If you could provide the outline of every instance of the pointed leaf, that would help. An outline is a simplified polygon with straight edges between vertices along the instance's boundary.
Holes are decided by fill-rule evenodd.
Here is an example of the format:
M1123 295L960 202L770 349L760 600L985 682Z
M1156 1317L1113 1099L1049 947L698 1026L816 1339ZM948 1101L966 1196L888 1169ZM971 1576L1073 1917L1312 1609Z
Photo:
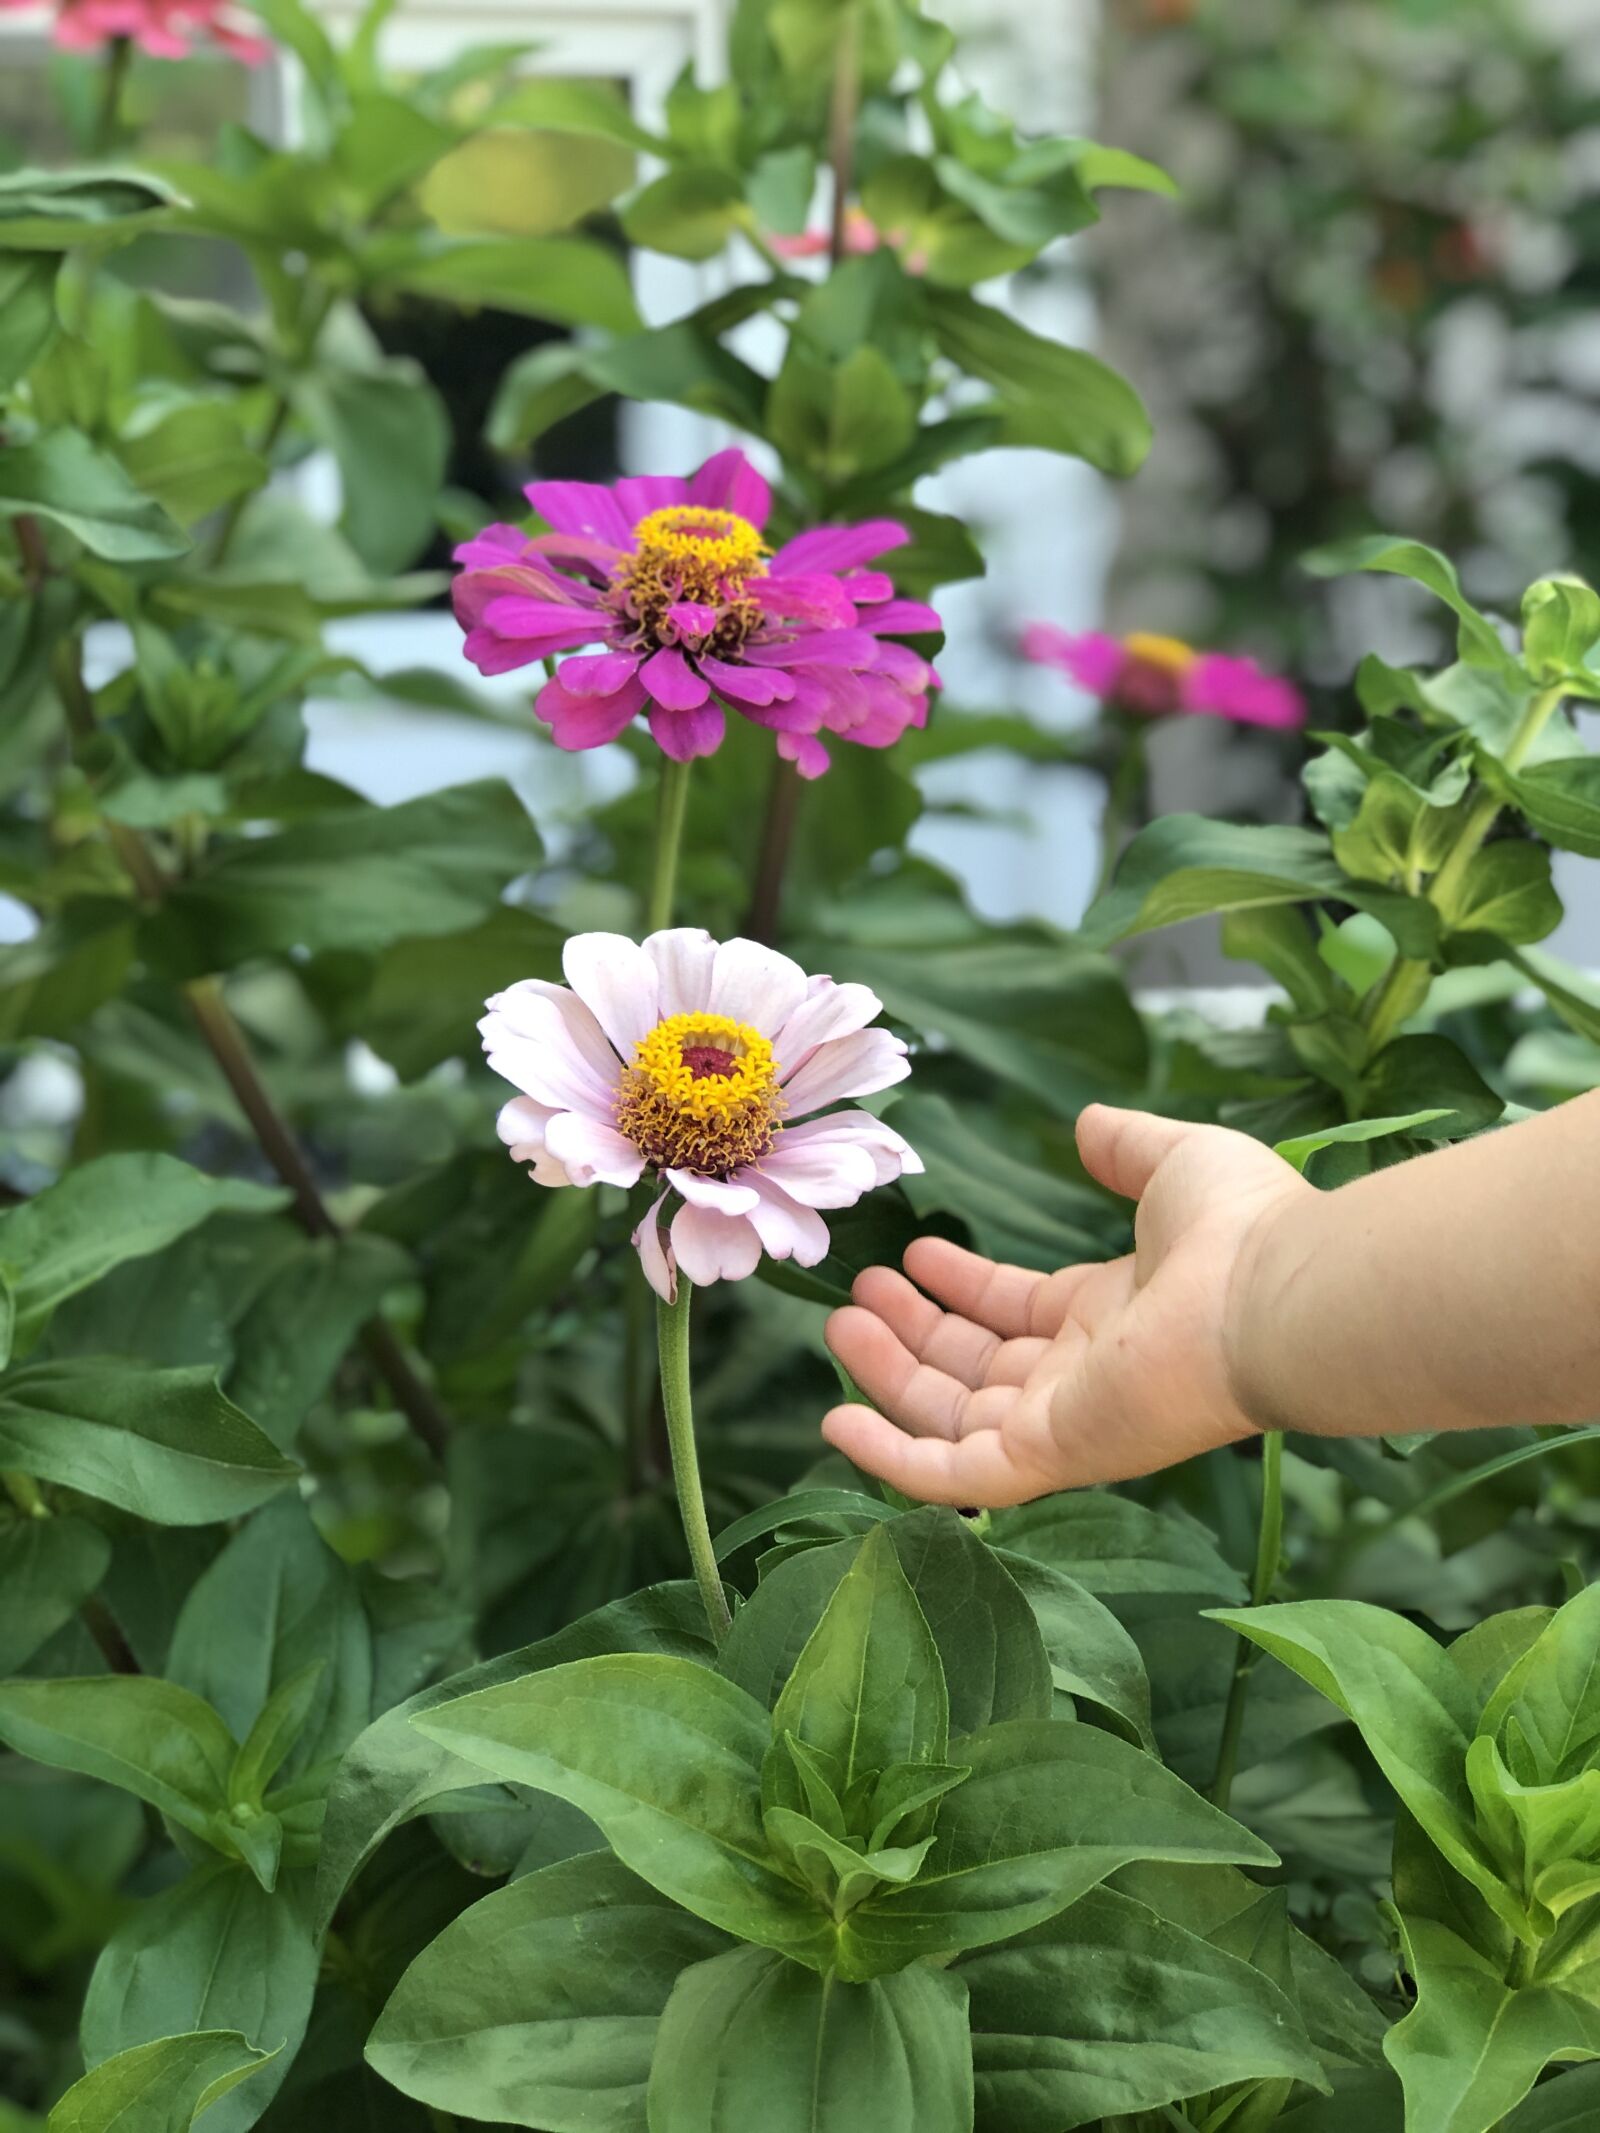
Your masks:
M165 2037L118 2054L83 2077L59 2099L45 2123L45 2133L188 2133L200 2114L267 2063L273 2055L254 2050L237 2031L217 2030Z
M209 1836L214 1814L226 1811L228 1775L237 1747L219 1715L200 1699L162 1679L139 1675L106 1675L79 1679L14 1680L0 1685L0 1738L15 1751L55 1768L80 1772L130 1791L196 1834Z

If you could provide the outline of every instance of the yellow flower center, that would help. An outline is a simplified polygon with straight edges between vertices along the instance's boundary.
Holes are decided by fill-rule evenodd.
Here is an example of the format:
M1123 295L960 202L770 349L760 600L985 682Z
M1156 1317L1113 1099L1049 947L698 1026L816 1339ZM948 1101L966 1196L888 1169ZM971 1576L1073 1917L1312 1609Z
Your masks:
M1124 638L1124 650L1129 657L1174 675L1183 675L1195 662L1198 655L1187 643L1169 636L1145 632L1134 632Z
M616 1125L657 1170L684 1169L719 1178L766 1155L782 1125L778 1067L770 1041L753 1028L719 1015L679 1014L661 1022L635 1046L636 1061L625 1071L616 1106Z
M736 513L710 507L682 505L660 508L641 519L634 528L638 545L618 569L611 605L636 627L635 644L639 647L688 643L691 648L724 656L737 651L760 620L760 608L744 593L747 580L765 574L767 548L754 524ZM717 619L705 633L685 632L668 620L668 610L681 602L718 610Z

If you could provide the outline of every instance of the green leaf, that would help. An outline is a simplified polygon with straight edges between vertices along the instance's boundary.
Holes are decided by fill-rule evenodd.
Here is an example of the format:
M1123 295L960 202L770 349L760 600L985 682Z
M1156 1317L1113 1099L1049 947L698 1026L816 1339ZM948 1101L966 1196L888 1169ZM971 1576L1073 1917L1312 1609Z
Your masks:
M54 340L58 327L55 299L55 286L58 262L51 257L0 253L0 392L9 390L22 379ZM0 218L0 242L4 236L4 221Z
M240 1180L214 1178L160 1152L105 1155L71 1171L32 1199L0 1213L0 1268L8 1273L16 1292L19 1348L27 1348L56 1307L124 1262L157 1253L216 1213L269 1213L287 1205L288 1193Z
M366 2060L395 2089L441 2111L523 2126L583 2125L587 2133L634 2133L641 2125L658 2025L680 1972L719 1953L728 1944L720 1932L673 1904L607 1854L596 1852L523 1876L464 1911L418 1956L397 1985L366 2044Z
M1050 1497L994 1516L990 1538L1007 1551L1016 1551L1065 1572L1095 1595L1174 1593L1243 1598L1243 1580L1224 1558L1209 1534L1195 1522L1160 1513L1105 1489L1086 1489Z
M238 412L223 403L206 401L174 409L151 427L121 441L117 453L135 484L163 507L186 529L217 507L262 486L269 472L266 460L246 443Z
M1137 395L1122 379L1094 358L1036 334L1012 318L954 290L928 290L929 313L934 335L943 353L969 374L994 386L1000 391L1004 443L1045 448L1079 457L1107 473L1126 476L1137 470L1150 448L1150 420Z
M966 1225L977 1250L1016 1264L1051 1272L1066 1264L1109 1257L1114 1249L1105 1201L1084 1186L1054 1175L1001 1146L969 1123L966 1110L933 1095L897 1099L888 1116L921 1157L925 1170L900 1182L917 1216L953 1215Z
M708 260L721 251L739 223L743 209L743 190L739 178L728 170L709 164L682 164L649 183L621 211L622 228L633 243L683 259Z
M111 1545L105 1534L79 1517L30 1517L0 1528L0 1591L4 1596L4 1612L0 1616L0 1676L19 1672L47 1640L72 1619L80 1604L97 1589L111 1559Z
M120 464L75 430L53 430L24 445L9 445L0 451L0 519L26 514L60 525L92 553L120 564L163 560L184 554L189 540L160 504L136 487Z
M1146 1754L1097 1729L1075 1723L1013 1721L985 1728L954 1743L953 1751L971 1774L941 1802L934 1846L913 1886L873 1896L852 1911L841 1929L840 1968L844 1975L871 1976L929 1956L1004 1940L1064 1910L1118 1868L1138 1859L1271 1865L1275 1855Z
M133 960L134 924L131 909L124 899L77 899L46 919L30 939L0 948L0 1042L13 1043L24 1036L70 1036L92 1012L121 988Z
M1583 580L1569 576L1552 576L1537 581L1523 596L1523 662L1541 686L1548 686L1574 674L1593 685L1588 661L1600 638L1600 596Z
M1563 2073L1559 2079L1543 2085L1506 2120L1505 2133L1588 2133L1600 2112L1600 2065L1592 2064Z
M1385 2053L1405 2087L1407 2133L1489 2133L1526 2095L1548 2062L1562 2053L1600 2058L1600 2009L1556 1983L1536 1983L1520 1988L1508 1985L1488 1959L1444 1925L1430 1919L1401 1916L1406 1961L1417 1987L1417 2004L1386 2038Z
M1452 1109L1437 1107L1390 1117L1359 1120L1292 1137L1275 1143L1275 1152L1303 1174L1311 1157L1326 1146L1366 1142L1392 1135L1418 1133L1423 1127L1457 1115Z
M663 2015L649 2087L649 2133L795 2133L870 2126L878 2133L966 2133L972 2122L972 2077L964 1985L951 1973L919 1968L861 1985L820 1977L762 1949L741 1947L684 1972Z
M925 1508L896 1518L885 1530L932 1635L945 1675L952 1733L966 1733L997 1719L1047 1717L1052 1703L1049 1664L1031 1608L1011 1578L955 1512ZM852 1540L810 1550L778 1566L739 1612L719 1659L719 1669L768 1707L776 1702L801 1650L862 1545Z
M23 167L0 175L0 248L57 251L88 243L99 245L137 235L165 210L184 204L179 192L149 172L109 169L48 171Z
M518 126L597 136L659 156L665 150L660 138L634 121L625 99L611 83L576 77L537 75L523 77L489 108L483 123L495 126Z
M1300 1674L1355 1722L1385 1777L1445 1857L1512 1921L1517 1912L1477 1831L1464 1760L1479 1717L1470 1689L1443 1649L1421 1629L1398 1615L1360 1601L1329 1600L1296 1602L1237 1611L1210 1610L1210 1618L1225 1623Z
M381 1237L356 1234L335 1238L296 1237L232 1330L233 1362L226 1381L228 1394L282 1450L290 1449L312 1405L322 1396L361 1326L378 1312L387 1293L412 1275L408 1257Z
M1016 2133L1054 2133L1116 2114L1147 2111L1239 2081L1294 2080L1324 2086L1322 2071L1292 2000L1259 1970L1126 1896L1101 1887L1082 1897L1069 1911L1007 1944L961 1960L954 1973L969 1986L978 2104L983 2121Z
M1134 1742L1155 1752L1150 1719L1150 1688L1138 1647L1118 1619L1076 1580L1059 1569L1018 1552L997 1548L994 1555L1021 1589L1035 1615L1049 1660L1054 1686L1062 1694L1094 1704L1120 1722L1117 1729Z
M294 403L307 428L331 450L339 468L343 499L340 528L363 563L376 576L392 575L411 565L435 531L439 492L445 476L450 441L448 422L441 398L414 364L394 361L380 369L315 369L298 379Z
M603 1652L648 1651L709 1660L714 1656L698 1588L689 1581L653 1586L608 1605L540 1642L473 1667L419 1693L378 1718L347 1750L329 1795L319 1866L318 1927L325 1926L356 1871L390 1832L440 1796L482 1784L482 1768L425 1736L412 1719L484 1688L516 1682L538 1671Z
M1511 839L1495 842L1475 854L1443 914L1447 925L1458 931L1488 931L1518 945L1544 939L1561 921L1563 906L1552 883L1550 854L1542 845Z
M637 332L641 324L625 265L617 252L599 243L570 237L452 238L433 233L382 236L368 245L363 262L369 283L376 289L399 290L463 306L485 306L570 326L590 325L619 335Z
M1541 1784L1555 1784L1588 1768L1600 1743L1600 1584L1583 1590L1556 1611L1518 1659L1511 1665L1486 1701L1478 1723L1479 1733L1498 1736L1512 1722L1533 1758L1533 1773Z
M548 920L516 907L500 906L472 928L431 939L407 939L383 951L375 963L366 993L346 1007L359 1034L409 1082L447 1059L477 1051L476 1023L486 997L515 977L531 976L561 982L562 932Z
M25 1366L0 1379L0 1465L70 1488L162 1525L197 1525L242 1515L289 1485L301 1472L217 1387L210 1368L153 1369L97 1356Z
M1479 771L1489 788L1523 815L1535 832L1552 844L1590 858L1600 857L1600 758L1586 754L1560 757L1532 764L1514 773L1480 752Z
M760 1775L769 1736L769 1714L743 1690L691 1660L652 1654L618 1654L582 1660L461 1698L413 1720L419 1731L502 1780L553 1792L595 1819L620 1859L667 1895L722 1928L825 1968L833 1939L831 1923L775 1866L760 1821Z
M503 781L488 779L389 807L329 811L276 834L234 842L171 893L145 933L174 974L194 975L262 955L331 948L377 950L401 939L451 934L494 911L508 882L538 863L541 843L518 798Z
M1461 1137L1499 1122L1505 1109L1502 1099L1485 1082L1457 1044L1443 1036L1418 1033L1395 1038L1381 1050L1362 1080L1362 1106L1376 1116L1419 1115L1424 1109L1447 1105L1445 1120L1411 1128L1416 1137L1427 1140Z
M1273 825L1237 825L1196 815L1178 814L1163 817L1139 832L1121 858L1112 886L1098 898L1084 918L1083 934L1099 946L1211 912L1267 907L1327 898L1351 901L1351 885L1334 859L1326 837L1314 831Z
M901 1568L890 1530L877 1526L867 1536L802 1651L772 1711L773 1737L788 1733L838 1766L840 1797L863 1776L898 1762L942 1762L948 1742L949 1706L940 1657L927 1622Z
M269 1703L286 1684L318 1668L313 1696L306 1709L300 1746L284 1772L285 1778L339 1755L372 1720L374 1661L372 1638L353 1570L328 1548L297 1495L270 1505L245 1523L193 1585L175 1624L165 1670L171 1679L206 1699L221 1715L236 1739L244 1743Z
M306 2027L318 1975L319 1951L306 1926L303 1877L285 1875L276 1893L269 1894L242 1868L220 1861L194 1872L133 1910L118 1926L97 1960L84 2002L81 2037L85 2057L92 2065L148 2042L214 2020L240 2032L258 2049L276 2055L257 2083L212 2108L204 2122L204 2133L243 2133L259 2119L290 2072Z
M1544 951L1511 950L1509 958L1517 968L1538 987L1558 1016L1571 1028L1594 1042L1600 1042L1600 993L1584 974Z
M0 1738L17 1752L54 1768L75 1771L128 1790L197 1835L210 1837L213 1816L227 1809L227 1779L237 1748L220 1716L198 1697L159 1678L141 1675L106 1675L81 1679L15 1680L0 1685Z
M163 2037L120 2053L81 2078L58 2100L45 2124L45 2133L187 2133L203 2112L269 2062L273 2055L255 2051L238 2032L218 2030Z
M716 1536L715 1553L718 1561L726 1561L754 1540L785 1528L814 1522L824 1524L830 1534L836 1532L840 1521L856 1525L874 1524L893 1520L897 1515L893 1507L879 1498L858 1491L839 1488L799 1489L760 1507L732 1523Z
M1315 576L1332 577L1364 570L1401 575L1423 586L1453 612L1458 620L1458 649L1462 659L1503 669L1514 665L1493 625L1464 597L1454 566L1439 552L1420 543L1378 533L1322 547L1303 557L1303 566Z

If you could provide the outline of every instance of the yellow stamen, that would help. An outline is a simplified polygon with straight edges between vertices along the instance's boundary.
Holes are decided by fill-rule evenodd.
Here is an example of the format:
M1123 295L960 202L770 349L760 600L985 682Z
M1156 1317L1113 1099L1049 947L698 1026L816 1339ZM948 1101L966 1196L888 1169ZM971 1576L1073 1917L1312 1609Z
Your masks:
M1123 638L1124 650L1129 657L1173 674L1183 674L1194 664L1198 655L1187 643L1172 637L1154 633L1134 632Z
M750 521L730 511L690 505L662 507L639 521L635 529L641 554L652 550L681 564L712 571L724 578L740 578L765 571L762 559L767 551L759 531Z
M781 1125L777 1065L770 1041L753 1028L722 1016L682 1013L664 1020L636 1045L636 1062L626 1071L616 1104L616 1124L657 1169L679 1168L721 1178L767 1154Z

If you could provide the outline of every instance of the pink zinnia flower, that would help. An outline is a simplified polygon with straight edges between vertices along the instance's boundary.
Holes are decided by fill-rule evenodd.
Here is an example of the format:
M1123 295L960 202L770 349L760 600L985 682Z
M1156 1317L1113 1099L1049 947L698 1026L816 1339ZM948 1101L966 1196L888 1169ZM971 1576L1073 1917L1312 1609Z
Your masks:
M1248 658L1196 651L1179 639L1137 632L1122 639L1100 632L1074 634L1049 624L1033 624L1024 633L1023 650L1028 659L1058 667L1078 685L1118 710L1140 717L1191 714L1215 715L1243 724L1285 729L1303 726L1307 715L1303 697L1289 681L1270 673Z
M190 56L193 36L198 32L247 65L262 62L272 55L270 44L238 27L225 0L58 0L53 42L66 49L94 50L117 38L127 38L152 57L177 60ZM34 6L36 0L0 0L0 8L15 9Z
M907 233L899 228L880 229L863 208L853 205L846 209L842 249L846 256L862 256L884 248L897 251L908 274L919 277L926 273L927 254L919 249L907 249ZM824 229L810 229L797 234L772 236L768 240L771 250L782 260L799 260L826 256L832 252L832 231Z
M811 1267L825 1257L830 1239L819 1209L847 1208L873 1187L924 1167L900 1135L864 1110L824 1108L887 1088L910 1072L903 1042L871 1024L882 1004L865 985L807 976L793 960L751 940L716 942L703 930L682 928L655 933L640 945L618 934L592 933L569 938L562 957L567 986L526 979L490 999L479 1027L490 1066L522 1091L498 1115L499 1136L538 1184L631 1187L647 1174L661 1189L632 1238L649 1281L663 1298L674 1300L678 1268L696 1285L750 1276L763 1253ZM681 1201L665 1233L659 1218L669 1193Z
M691 479L657 476L623 479L612 487L580 482L536 482L525 493L554 531L532 537L504 523L491 526L456 550L455 605L470 662L492 675L592 644L600 651L564 661L535 705L562 749L583 750L615 740L642 711L660 748L677 762L712 753L723 739L725 706L778 733L778 750L810 778L829 767L824 732L870 747L886 747L926 719L934 669L909 646L887 640L941 627L931 606L898 597L887 574L863 566L910 539L906 527L888 520L806 531L771 554L761 536L771 504L768 484L736 448L715 454Z

